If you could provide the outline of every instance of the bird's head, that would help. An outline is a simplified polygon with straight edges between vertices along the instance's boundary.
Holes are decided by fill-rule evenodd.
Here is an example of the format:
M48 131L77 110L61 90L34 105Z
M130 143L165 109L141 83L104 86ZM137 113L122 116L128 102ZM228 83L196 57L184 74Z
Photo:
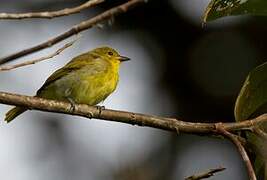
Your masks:
M95 54L96 54L101 57L108 60L109 61L116 63L118 63L130 60L130 58L123 56L120 55L117 51L112 48L108 47L99 47L101 48L97 48L91 51Z

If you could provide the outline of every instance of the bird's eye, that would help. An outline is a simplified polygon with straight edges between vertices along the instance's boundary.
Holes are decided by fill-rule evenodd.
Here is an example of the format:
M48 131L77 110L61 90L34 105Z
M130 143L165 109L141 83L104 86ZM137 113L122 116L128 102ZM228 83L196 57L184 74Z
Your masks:
M108 52L108 55L112 56L113 54L113 52Z

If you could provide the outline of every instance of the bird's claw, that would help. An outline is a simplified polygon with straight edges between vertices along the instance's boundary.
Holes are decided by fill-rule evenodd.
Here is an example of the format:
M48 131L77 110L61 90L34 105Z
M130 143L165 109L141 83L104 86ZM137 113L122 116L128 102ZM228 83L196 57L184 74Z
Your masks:
M98 114L99 118L102 112L102 110L105 110L105 106L96 106L96 107L98 111Z
M75 102L70 98L68 98L68 102L69 101L71 105L69 109L69 110L72 114L75 110Z
M72 114L75 110L75 104L71 104L70 108L69 109L69 110Z
M93 118L93 113L91 112L88 113L88 118L91 119Z

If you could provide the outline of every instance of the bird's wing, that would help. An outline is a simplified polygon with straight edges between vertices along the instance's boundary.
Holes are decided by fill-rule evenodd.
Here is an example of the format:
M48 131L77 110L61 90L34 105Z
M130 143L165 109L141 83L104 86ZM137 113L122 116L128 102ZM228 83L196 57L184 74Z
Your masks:
M50 84L63 77L72 72L80 69L86 66L90 66L91 70L92 68L91 72L95 72L100 70L99 67L94 65L96 61L97 58L100 58L89 53L85 53L74 58L68 63L63 67L54 72L45 82L41 88L37 91L37 95L40 94L41 91ZM90 70L88 68L89 72L90 74ZM106 67L101 66L104 68Z

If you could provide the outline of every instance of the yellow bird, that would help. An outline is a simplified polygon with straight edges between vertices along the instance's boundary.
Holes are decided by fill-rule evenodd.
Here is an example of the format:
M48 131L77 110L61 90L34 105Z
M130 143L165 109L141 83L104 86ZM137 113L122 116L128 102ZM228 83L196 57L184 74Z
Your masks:
M91 105L95 105L106 99L116 88L119 78L119 68L121 62L131 60L127 57L121 56L118 52L113 49L109 47L101 47L93 50L80 55L74 58L68 63L63 67L56 71L47 79L43 85L37 92L36 96L39 97L50 99L63 101L67 101L71 103L79 103ZM6 113L5 121L9 122L28 109L24 107L15 107Z

